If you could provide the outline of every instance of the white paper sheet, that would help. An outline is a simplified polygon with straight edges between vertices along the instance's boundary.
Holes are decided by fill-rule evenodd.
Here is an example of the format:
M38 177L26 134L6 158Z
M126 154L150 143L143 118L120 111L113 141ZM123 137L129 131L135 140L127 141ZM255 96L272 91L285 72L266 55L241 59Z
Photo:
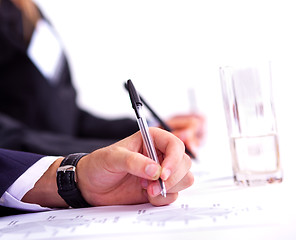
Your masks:
M293 226L296 219L296 211L293 196L289 194L289 186L285 183L273 185L249 188L235 187L231 178L226 176L224 178L220 176L215 180L209 178L210 174L203 173L199 183L181 193L179 199L169 206L155 207L149 204L122 206L99 207L83 209L71 209L45 212L5 217L0 219L0 239L132 239L148 239L159 236L163 239L208 239L224 238L231 239L239 238L245 239L296 239L296 231Z

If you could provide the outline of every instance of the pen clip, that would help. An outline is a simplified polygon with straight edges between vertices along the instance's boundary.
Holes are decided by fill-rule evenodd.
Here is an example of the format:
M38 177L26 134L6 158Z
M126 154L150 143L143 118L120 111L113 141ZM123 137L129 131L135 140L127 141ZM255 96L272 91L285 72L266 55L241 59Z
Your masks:
M127 82L126 87L129 93L129 94L133 109L134 109L137 117L139 120L140 116L138 111L138 107L143 105L142 104L142 103L140 98L131 80L129 79Z

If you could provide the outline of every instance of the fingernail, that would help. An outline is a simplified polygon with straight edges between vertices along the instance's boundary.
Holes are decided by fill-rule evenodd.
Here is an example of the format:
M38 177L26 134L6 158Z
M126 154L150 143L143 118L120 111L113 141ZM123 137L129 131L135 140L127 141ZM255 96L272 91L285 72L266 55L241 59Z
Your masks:
M145 171L146 174L154 179L158 177L160 174L160 170L161 172L160 166L159 166L156 164L150 164L146 166Z
M169 169L163 168L162 171L161 176L162 180L166 181L169 177L171 175L171 171Z

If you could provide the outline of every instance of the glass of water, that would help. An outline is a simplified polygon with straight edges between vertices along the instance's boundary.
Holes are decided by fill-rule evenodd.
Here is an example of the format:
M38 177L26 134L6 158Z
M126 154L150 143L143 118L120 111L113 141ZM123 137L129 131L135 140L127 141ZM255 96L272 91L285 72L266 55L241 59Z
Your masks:
M255 185L269 183L281 182L283 177L280 161L279 146L272 92L271 67L270 62L262 62L262 63L238 65L220 67L220 75L226 120L228 130L234 177L234 181L238 184L247 185Z

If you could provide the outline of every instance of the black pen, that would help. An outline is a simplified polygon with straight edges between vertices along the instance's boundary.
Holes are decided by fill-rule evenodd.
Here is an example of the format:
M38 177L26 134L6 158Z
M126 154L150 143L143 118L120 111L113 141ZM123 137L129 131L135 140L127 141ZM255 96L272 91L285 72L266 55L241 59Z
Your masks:
M131 101L133 109L135 110L137 120L142 136L147 152L149 157L159 164L158 158L149 131L148 125L145 117L143 113L142 112L142 103L138 94L134 86L131 81L132 80L128 80L127 83L127 87ZM161 195L165 197L166 197L166 190L164 182L159 178L159 181L161 189Z
M166 131L172 132L172 129L163 121L149 105L143 98L141 95L138 95L142 102L147 108L150 111L153 116ZM191 156L189 157L195 159L196 157L185 145L185 150L186 154L188 154L188 156ZM124 85L127 90L129 91L127 84L126 82ZM130 81L129 79L128 81Z

